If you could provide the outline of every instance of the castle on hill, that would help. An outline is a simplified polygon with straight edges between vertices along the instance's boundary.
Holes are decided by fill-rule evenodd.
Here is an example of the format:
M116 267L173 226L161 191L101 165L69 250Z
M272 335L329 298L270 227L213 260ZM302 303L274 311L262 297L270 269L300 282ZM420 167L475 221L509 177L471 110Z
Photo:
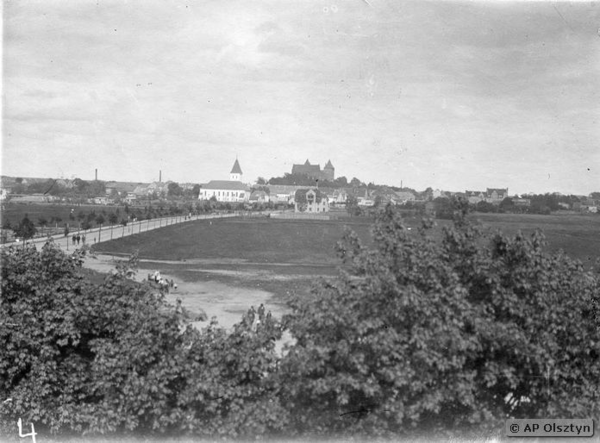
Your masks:
M322 171L319 165L311 165L308 159L303 165L298 164L294 164L292 168L292 175L302 175L317 180L321 180L334 181L335 175L335 169L330 160L329 159Z

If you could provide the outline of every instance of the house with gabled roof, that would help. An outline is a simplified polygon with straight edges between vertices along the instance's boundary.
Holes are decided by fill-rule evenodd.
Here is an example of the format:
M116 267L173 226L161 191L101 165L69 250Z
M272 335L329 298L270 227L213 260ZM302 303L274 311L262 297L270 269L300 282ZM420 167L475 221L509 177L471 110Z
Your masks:
M485 201L486 197L486 194L482 191L473 191L465 190L465 195L470 204L476 204L482 201Z
M129 193L133 193L137 187L141 185L141 183L111 181L105 184L105 189L106 195L110 195L114 193L113 192L122 197L124 197Z
M329 202L327 196L317 188L310 188L308 189L300 189L296 191L294 199L295 212L310 213L320 213L329 211Z
M171 181L165 182L158 181L160 182L153 182L148 185L147 190L147 194L151 194L155 193L160 196L166 196L168 193L168 187L170 183L173 183Z
M346 190L342 188L338 189L336 189L333 193L331 201L336 204L346 204L348 199L348 194Z
M148 190L148 184L140 184L135 187L133 191L127 193L127 197L132 198L141 198L145 197L150 193Z
M508 188L502 189L504 188L486 188L486 195L485 200L489 203L495 204L499 204L503 200L508 197Z
M250 188L241 182L243 174L238 159L236 159L230 173L230 180L212 180L208 183L201 186L199 197L200 200L209 200L214 197L218 202L245 202L249 201L250 193Z

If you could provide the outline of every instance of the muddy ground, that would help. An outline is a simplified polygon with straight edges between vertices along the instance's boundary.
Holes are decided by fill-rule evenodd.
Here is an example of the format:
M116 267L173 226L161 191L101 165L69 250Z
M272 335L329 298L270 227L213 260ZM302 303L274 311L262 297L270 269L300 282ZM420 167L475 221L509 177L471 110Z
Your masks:
M148 260L140 259L136 280L141 281L158 269L163 277L174 280L177 285L177 289L171 289L166 299L174 304L178 298L187 310L197 314L204 312L209 319L215 317L220 325L228 329L240 320L243 314L253 306L257 308L261 304L276 317L280 318L287 312L286 301L292 294L309 293L312 284L320 278L330 276L336 271L331 267L307 266L299 271L297 265L282 264L267 266L242 260L189 260L184 262L164 260ZM85 267L103 273L109 273L114 270L117 261L123 260L123 257L99 254L94 257L88 257L85 262ZM197 327L208 326L207 322L194 322Z

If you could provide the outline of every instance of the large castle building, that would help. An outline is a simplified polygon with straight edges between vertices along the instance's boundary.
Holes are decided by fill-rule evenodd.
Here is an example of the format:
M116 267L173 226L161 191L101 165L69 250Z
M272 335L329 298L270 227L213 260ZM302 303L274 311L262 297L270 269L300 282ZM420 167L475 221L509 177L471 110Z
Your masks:
M321 171L320 165L311 165L308 159L303 165L298 164L294 164L292 168L292 175L303 175L316 180L321 180L334 181L335 177L335 169L330 160L327 163Z

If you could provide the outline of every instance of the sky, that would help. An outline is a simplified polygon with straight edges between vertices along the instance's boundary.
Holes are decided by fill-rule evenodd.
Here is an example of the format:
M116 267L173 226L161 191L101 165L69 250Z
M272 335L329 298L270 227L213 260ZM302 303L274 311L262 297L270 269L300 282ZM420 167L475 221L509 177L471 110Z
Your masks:
M510 1L284 0L76 0L6 0L3 4L3 91L1 173L8 176L94 179L96 168L99 180L144 181L168 181L201 183L227 178L237 157L247 182L284 175L295 163L334 164L336 175L386 185L459 191L509 187L509 194L556 192L586 194L600 189L600 2Z

